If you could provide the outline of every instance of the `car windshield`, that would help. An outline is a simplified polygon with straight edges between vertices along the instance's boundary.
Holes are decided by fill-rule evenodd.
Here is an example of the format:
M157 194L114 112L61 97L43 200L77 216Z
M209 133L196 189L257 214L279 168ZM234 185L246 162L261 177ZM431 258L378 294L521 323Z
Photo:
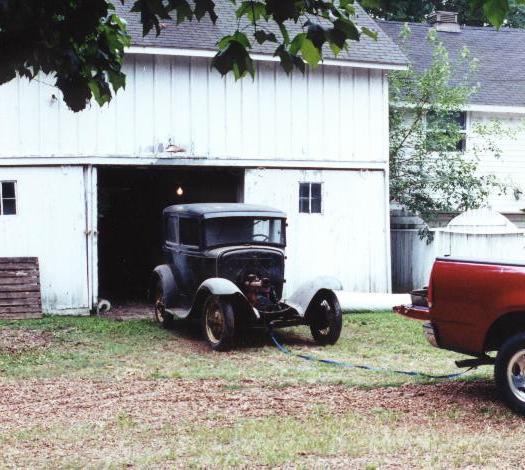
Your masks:
M207 247L216 246L238 244L267 244L285 246L285 221L282 219L254 218L234 217L236 218L216 218L207 220L205 224L205 239Z

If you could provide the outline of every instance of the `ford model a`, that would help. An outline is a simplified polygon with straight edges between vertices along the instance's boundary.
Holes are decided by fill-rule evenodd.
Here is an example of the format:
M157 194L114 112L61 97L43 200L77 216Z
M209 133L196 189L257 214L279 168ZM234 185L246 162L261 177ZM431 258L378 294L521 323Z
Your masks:
M339 339L342 323L341 309L334 291L342 288L336 278L318 277L304 284L287 300L282 300L285 263L284 249L286 244L286 215L270 207L230 203L226 204L191 204L170 206L163 211L165 264L155 267L150 288L154 298L156 320L165 327L172 327L176 320L187 319L199 320L208 343L215 350L228 350L232 345L235 337L244 327L259 326L275 328L305 324L309 325L314 339L320 344L333 344Z

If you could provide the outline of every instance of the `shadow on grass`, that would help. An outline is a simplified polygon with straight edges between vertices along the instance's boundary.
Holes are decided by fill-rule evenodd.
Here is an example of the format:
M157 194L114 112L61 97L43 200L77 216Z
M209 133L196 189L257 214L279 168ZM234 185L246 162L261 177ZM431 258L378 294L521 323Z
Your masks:
M238 332L234 347L234 350L246 350L271 346L275 346L268 332L265 328L244 328ZM194 343L200 343L204 346L207 346L200 322L196 321L181 321L174 324L174 327L168 330L170 334L179 339ZM278 329L276 333L278 340L283 344L288 346L311 347L317 346L314 340L292 329ZM194 344L200 349L200 345Z

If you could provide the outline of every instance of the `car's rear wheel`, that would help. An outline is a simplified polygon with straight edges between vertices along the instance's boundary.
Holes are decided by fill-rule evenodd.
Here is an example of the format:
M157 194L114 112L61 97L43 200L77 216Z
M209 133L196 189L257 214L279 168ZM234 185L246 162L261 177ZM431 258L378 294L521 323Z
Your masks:
M206 339L211 348L216 351L228 351L233 345L235 330L235 320L233 308L230 302L226 299L212 295L206 299L203 310L202 321L203 331Z
M165 307L165 295L161 281L157 280L155 284L154 291L154 314L156 322L163 327L167 329L172 328L175 321L172 315L166 312Z
M495 382L506 403L515 411L525 416L525 333L520 333L513 336L504 343L497 355L495 365Z
M310 304L308 311L308 319L312 336L319 345L335 344L340 336L342 328L342 313L340 305L335 295L330 292L319 292L314 298Z

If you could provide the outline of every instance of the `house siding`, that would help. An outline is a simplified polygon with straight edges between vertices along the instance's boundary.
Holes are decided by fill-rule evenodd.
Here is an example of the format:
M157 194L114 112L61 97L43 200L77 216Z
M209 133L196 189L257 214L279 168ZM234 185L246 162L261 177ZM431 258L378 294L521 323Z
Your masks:
M246 175L238 200L272 205L289 213L287 284L288 293L308 278L324 274L340 278L346 290L383 292L390 290L390 250L388 196L388 83L385 70L324 66L305 74L285 75L275 62L257 62L257 77L237 82L210 69L210 59L204 58L138 54L126 56L127 85L110 104L101 108L94 103L81 113L70 112L47 76L29 83L26 79L16 79L0 87L0 173L20 182L21 214L0 220L0 256L38 256L41 262L43 306L46 312L86 311L96 305L98 296L97 260L97 166L174 167L236 167ZM322 215L298 214L298 182L318 181L323 183L324 210ZM185 152L173 154L165 152L169 143L185 148Z
M513 134L512 136L497 136L493 139L496 146L500 151L500 157L495 157L493 153L485 152L479 153L479 171L483 174L494 174L511 189L507 195L494 193L488 201L494 210L504 213L523 213L521 209L525 208L525 201L523 197L516 199L513 194L512 188L516 186L525 192L525 114L494 113L486 112L477 112L471 111L469 115L469 128L468 151L472 152L473 147L483 145L479 138L472 135L476 125L485 125L493 121L497 121L505 128L509 129ZM525 220L519 224L524 225Z
M25 78L14 80L0 87L0 158L25 157L94 157L101 156L166 157L232 160L250 160L340 162L386 162L384 144L387 106L384 97L388 87L384 71L341 67L321 67L304 75L297 73L287 76L278 64L258 62L256 78L236 82L230 77L223 78L210 68L210 59L140 54L128 56L124 68L127 78L126 90L118 93L110 105L100 108L94 103L81 113L71 113L60 99L60 92L52 86L49 78L43 76L30 84ZM165 150L169 142L185 149L183 154L166 154Z
M86 199L84 169L79 166L75 167L70 166L14 168L0 167L0 181L8 180L17 182L17 215L0 215L0 257L18 257L33 256L39 258L40 268L42 303L43 311L47 313L87 313L90 306L88 287L88 275Z
M355 292L388 292L390 288L390 253L388 241L390 227L386 215L388 211L388 202L385 196L385 175L382 171L293 170L258 169L245 171L245 202L267 204L284 210L288 216L286 280L286 292L289 296L301 283L320 275L334 276L341 281L345 290ZM299 182L322 182L322 214L299 213Z

